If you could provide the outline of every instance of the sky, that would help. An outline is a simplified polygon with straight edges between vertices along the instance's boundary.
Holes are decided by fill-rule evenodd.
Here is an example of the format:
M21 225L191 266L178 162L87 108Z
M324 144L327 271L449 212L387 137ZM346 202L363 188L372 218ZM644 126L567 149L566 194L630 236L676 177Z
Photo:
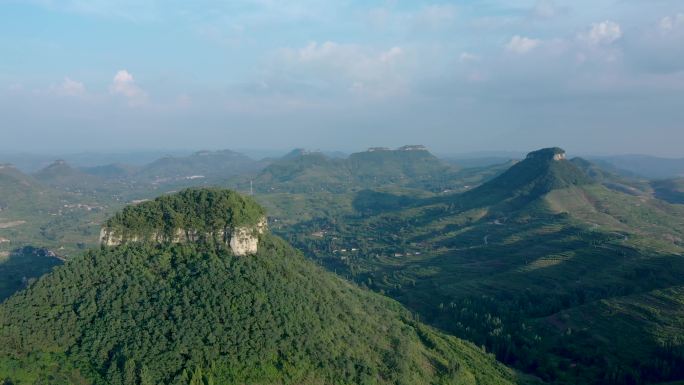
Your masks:
M639 153L684 158L684 3L680 0L463 0L459 1L345 0L194 0L0 0L0 152L111 151L153 149L296 148L351 151L373 146L395 147L405 144L424 144L437 153L464 153L482 151L524 151L558 145L571 152L598 154Z

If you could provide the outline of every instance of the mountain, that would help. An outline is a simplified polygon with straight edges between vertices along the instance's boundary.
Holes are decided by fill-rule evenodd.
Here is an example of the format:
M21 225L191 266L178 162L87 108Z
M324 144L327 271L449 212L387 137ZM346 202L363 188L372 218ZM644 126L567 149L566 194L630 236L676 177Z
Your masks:
M548 148L529 153L524 161L516 163L504 173L479 187L466 193L466 198L481 199L485 197L491 201L518 200L525 202L535 199L553 190L578 185L590 184L591 179L572 163L566 160L565 151L559 148Z
M186 157L167 157L159 159L141 168L135 175L136 180L157 183L164 183L193 180L222 179L257 171L263 167L262 163L253 160L242 154L228 150L220 151L200 151Z
M65 160L57 160L49 165L33 174L33 177L46 185L72 191L82 189L96 188L100 187L103 180L95 176L87 174L82 171L72 167Z
M297 192L328 191L341 191L346 189L348 184L351 179L351 175L345 164L344 160L332 159L319 152L311 152L300 150L294 150L279 160L275 161L262 170L253 181L254 186L260 191L264 192L279 191Z
M684 204L684 178L680 178L676 179L672 179L653 181L651 184L654 190L655 196L658 198L671 203Z
M17 221L23 212L44 207L46 202L54 202L57 198L55 193L34 178L23 173L10 164L0 164L0 218L8 216L14 217Z
M587 163L567 160L561 148L551 148L533 152L493 179L463 193L426 197L358 192L355 213L308 221L280 231L311 257L335 272L397 299L432 325L484 346L504 362L557 384L640 384L684 379L684 283L684 206L668 204L647 194L627 194L604 186L597 175L586 175Z
M590 158L601 164L608 164L616 169L626 173L654 179L664 179L684 176L684 159L665 158L643 155L621 155L619 156L613 156Z
M266 167L252 182L259 192L290 192L294 193L327 191L339 193L357 189L392 185L413 188L421 188L439 190L449 187L444 184L458 169L445 163L433 155L423 146L416 145L412 146L404 146L394 150L383 148L372 148L367 151L353 154L346 158L330 158L319 152L310 152L303 150L295 150Z
M111 164L96 166L88 167L84 167L80 169L84 173L95 176L105 179L123 179L128 178L134 174L137 170L137 168L126 164L117 163L115 164Z
M641 195L646 196L652 194L652 188L649 180L634 176L628 176L623 173L617 172L611 168L607 169L594 162L578 157L572 159L571 162L589 177L594 182L599 183L610 189L632 195Z
M82 179L83 173L59 162L37 174L43 181L22 173L10 165L0 165L0 237L6 241L0 241L0 252L11 252L24 246L45 247L55 250L59 249L62 256L83 247L85 242L97 240L94 226L103 219L99 217L108 206L91 197L105 191L106 186L104 182L89 175Z
M125 209L106 223L106 228L129 234L114 245L91 250L45 276L0 305L0 376L6 383L27 384L253 384L510 384L530 381L498 363L479 348L424 325L394 301L362 289L316 266L279 238L258 227L264 211L250 199L226 190L194 188ZM232 237L257 237L259 247L242 256L234 254ZM161 230L172 236L179 228L198 237L168 238L155 236ZM246 232L232 232L240 228L253 229Z

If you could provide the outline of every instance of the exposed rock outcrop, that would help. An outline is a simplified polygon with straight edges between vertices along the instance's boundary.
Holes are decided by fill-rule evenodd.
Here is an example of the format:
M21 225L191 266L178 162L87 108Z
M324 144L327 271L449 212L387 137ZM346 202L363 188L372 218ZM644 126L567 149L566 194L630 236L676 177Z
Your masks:
M215 188L193 188L158 197L153 200L127 206L105 222L100 234L100 243L105 246L115 246L135 242L158 244L165 243L221 243L230 247L235 255L242 256L256 253L260 236L267 230L266 211L251 198L230 190Z
M257 252L259 236L267 230L267 223L266 218L262 218L255 226L243 226L232 228L226 228L211 232L203 233L193 229L176 229L171 236L158 232L154 232L147 234L122 233L111 228L103 227L100 233L100 244L105 246L112 247L121 245L127 243L144 242L163 243L180 243L199 242L205 240L212 240L222 242L229 246L234 255L239 256L253 255Z

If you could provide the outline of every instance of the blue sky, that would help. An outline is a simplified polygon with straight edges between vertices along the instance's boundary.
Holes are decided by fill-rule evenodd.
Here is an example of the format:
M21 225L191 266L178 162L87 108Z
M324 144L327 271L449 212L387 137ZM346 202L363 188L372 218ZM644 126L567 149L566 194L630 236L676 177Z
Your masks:
M371 146L393 146L420 142L443 154L491 150L527 150L556 144L576 153L642 153L684 157L684 3L677 0L541 0L429 1L239 0L235 1L67 0L0 0L0 151L117 151L126 149L309 148L355 150Z

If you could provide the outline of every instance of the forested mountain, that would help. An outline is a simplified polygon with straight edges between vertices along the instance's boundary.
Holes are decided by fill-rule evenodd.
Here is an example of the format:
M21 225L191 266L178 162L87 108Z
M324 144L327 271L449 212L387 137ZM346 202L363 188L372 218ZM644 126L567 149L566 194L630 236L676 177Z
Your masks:
M596 183L601 184L610 189L632 195L651 196L653 192L652 182L646 178L635 176L626 176L617 171L605 168L594 162L581 158L574 158L570 161Z
M65 160L57 160L46 167L33 174L36 179L45 184L50 186L67 189L74 190L81 188L94 188L99 186L103 180L93 175L88 174L82 171L72 167Z
M214 181L227 179L231 177L257 171L265 165L239 153L228 150L220 151L200 151L186 157L165 157L157 160L143 167L134 174L135 179L142 182L166 183L173 182L210 179Z
M442 161L433 155L424 146L404 146L394 150L383 148L372 148L367 151L353 154L346 158L330 158L322 153L296 150L266 167L252 182L259 192L299 192L304 193L325 191L339 193L356 189L394 185L413 188L430 189L440 191L450 186L448 181L459 169Z
M109 179L125 179L131 177L139 168L126 164L116 163L115 164L111 164L80 168L84 173L102 178Z
M396 302L361 289L311 263L281 239L267 233L260 235L257 255L238 257L222 244L204 241L177 244L142 242L91 250L53 271L0 305L0 378L11 384L304 384L508 384L529 382L500 364L476 347L423 325ZM163 222L181 212L186 220L194 213L212 228L211 219L242 212L251 217L241 206L229 207L222 203L239 202L232 192L192 190L161 200L159 204L132 206L115 219L118 224L149 223L135 218L161 218ZM213 213L211 201L221 202Z
M651 184L654 190L655 196L658 198L666 201L672 203L684 204L684 178L679 178L677 179L672 179L653 181Z
M684 240L684 206L665 203L646 194L626 194L603 185L607 181L585 173L587 164L580 160L568 161L560 148L538 150L490 181L465 193L422 198L360 191L355 202L357 213L330 218L314 219L282 233L330 269L393 297L444 330L488 347L500 360L558 384L635 384L684 379Z
M34 205L38 205L42 202L41 195L49 195L48 189L32 177L23 173L10 164L0 164L0 217L4 216L3 212L7 213L7 210L12 209L20 210Z
M664 179L684 176L684 159L666 158L644 155L619 155L615 156L595 157L591 158L602 165L606 165L624 173L654 179Z

